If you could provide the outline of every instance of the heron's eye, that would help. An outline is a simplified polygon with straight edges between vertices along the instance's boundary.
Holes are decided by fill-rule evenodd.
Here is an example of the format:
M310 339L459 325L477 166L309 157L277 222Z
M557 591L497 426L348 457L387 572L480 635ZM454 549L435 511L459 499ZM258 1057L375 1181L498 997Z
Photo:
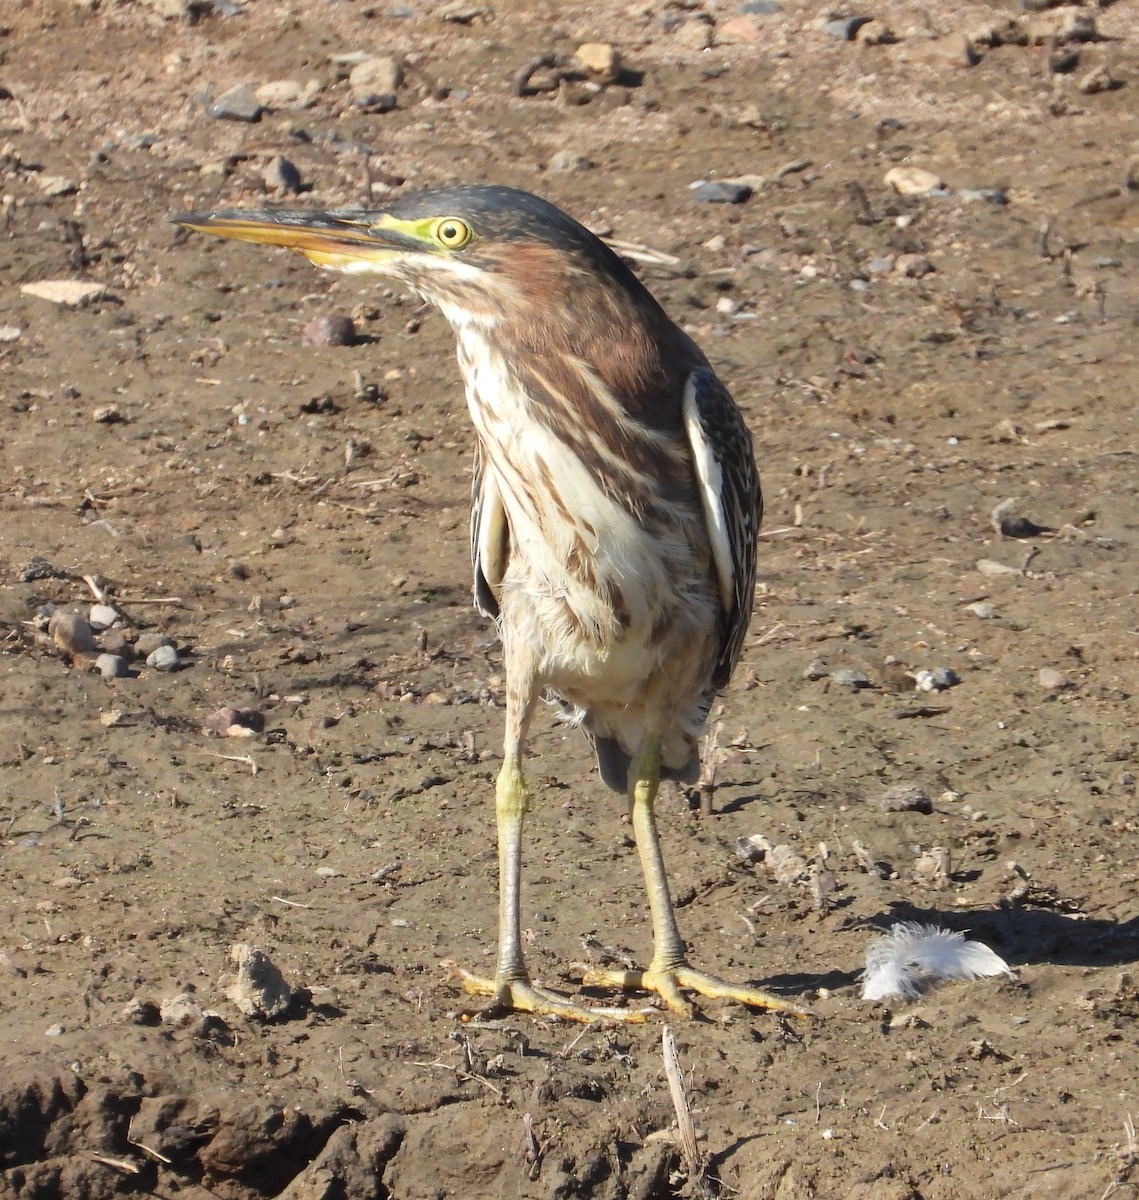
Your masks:
M461 248L469 242L473 236L473 231L467 223L457 218L444 218L437 223L434 230L434 236L437 242L445 248L454 250Z

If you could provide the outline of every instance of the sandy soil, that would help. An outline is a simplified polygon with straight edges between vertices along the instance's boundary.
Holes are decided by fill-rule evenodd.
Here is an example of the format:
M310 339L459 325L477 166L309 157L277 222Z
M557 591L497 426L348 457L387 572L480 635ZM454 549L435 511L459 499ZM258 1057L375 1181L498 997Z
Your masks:
M1101 41L978 47L972 68L953 39L1016 16L1000 6L874 3L895 44L841 43L802 0L741 24L737 6L599 3L577 15L505 0L442 21L439 6L252 0L236 15L163 18L160 5L8 1L0 15L1 326L0 525L0 1197L36 1198L607 1197L1126 1197L1139 1193L1136 749L1138 196L1127 177L1139 140L1136 12L1124 3L1092 11ZM768 503L752 634L722 706L716 816L702 820L675 789L661 798L665 844L684 931L698 963L802 999L817 1016L803 1024L710 1002L674 1028L706 1167L703 1180L681 1160L661 1054L662 1015L641 1026L572 1028L523 1018L471 1025L442 960L491 964L496 890L492 792L501 726L502 662L490 628L470 608L466 539L470 436L446 323L408 297L323 275L287 255L176 234L169 212L263 201L265 164L280 153L299 167L312 206L356 204L391 187L492 179L537 190L612 237L670 257L637 267L666 306L704 345L753 427ZM575 963L650 949L640 872L622 807L597 783L583 738L543 713L533 739L523 924L535 974L572 992ZM910 1004L861 1001L856 978L874 932L904 918L970 931L1007 959L1017 976L943 985ZM87 612L88 576L125 615L98 648L122 651L158 632L177 643L183 669L108 680L56 647L34 616L43 604ZM509 80L536 55L592 40L618 44L633 74L515 99ZM313 105L245 124L211 119L207 101L233 84L312 80ZM361 50L406 57L396 110L361 113L333 56ZM245 1015L232 988L237 946L260 950L288 981L279 1013ZM834 876L831 895L737 857L736 839L760 834ZM71 309L20 292L45 278L105 283L103 297ZM743 205L695 204L694 179L765 176ZM249 739L210 737L206 718L226 705L262 713L264 729ZM898 164L935 171L949 194L900 198L882 180ZM354 315L356 344L313 348L301 335L314 316ZM925 789L933 812L885 811L882 794L902 783ZM961 678L950 691L917 693L903 671L946 667ZM989 514L1003 501L1045 531L1001 537ZM1085 94L1079 84L1099 65L1124 86ZM592 170L546 170L563 148L589 157ZM931 848L948 851L948 873L927 870ZM842 686L840 670L862 671L869 687ZM961 191L1000 188L1004 205Z

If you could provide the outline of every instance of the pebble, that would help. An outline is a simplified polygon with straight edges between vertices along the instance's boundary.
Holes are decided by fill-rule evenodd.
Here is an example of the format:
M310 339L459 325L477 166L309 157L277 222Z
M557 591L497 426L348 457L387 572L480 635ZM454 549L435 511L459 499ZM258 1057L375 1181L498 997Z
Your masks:
M289 160L280 155L276 155L268 162L262 173L265 184L269 188L285 194L299 194L302 189L302 179L299 169Z
M869 263L866 269L872 274L888 274L893 272L895 264L894 258L888 256L875 256Z
M932 802L926 791L917 784L900 784L887 789L880 797L879 803L884 812L915 811L927 815L933 812Z
M939 176L922 168L910 166L897 166L890 169L884 177L883 182L901 195L913 196L926 195L936 191L944 190L944 185Z
M264 1021L272 1020L285 1016L294 1001L294 991L286 981L280 970L263 951L245 944L236 944L231 949L230 956L237 968L235 975L226 979L225 995L244 1015Z
M593 169L595 164L586 155L573 151L564 149L555 153L550 159L546 169L552 173L575 173Z
M580 45L575 52L575 57L588 71L602 82L613 82L619 75L622 66L620 52L609 43L591 42Z
M920 279L936 270L932 262L925 256L913 253L906 253L897 256L894 266L895 273L908 278Z
M314 347L350 346L356 342L357 332L354 321L346 314L336 313L319 315L311 319L303 328L301 337L303 344Z
M832 672L830 678L836 685L849 687L855 690L871 686L870 678L863 672L855 669L843 668Z
M142 656L146 656L162 646L174 647L174 642L165 634L155 631L148 631L140 634L135 643L136 652Z
M176 648L171 645L161 645L146 657L146 665L154 669L164 671L174 671L180 666L180 660Z
M11 325L0 326L0 343L16 342L23 335L23 329L17 326Z
M116 424L125 422L125 417L117 405L112 404L99 407L92 411L91 418L93 422L101 424Z
M239 121L250 123L258 121L264 110L256 95L252 86L246 83L230 88L215 99L210 108L210 114L214 119Z
M855 40L860 44L867 45L888 45L893 44L898 40L893 31L883 23L875 19L865 22L857 31Z
M94 631L88 622L76 614L57 609L49 619L48 631L59 648L70 654L90 654L96 650Z
M804 671L803 678L814 681L826 678L830 675L829 669L823 661L816 659L811 662Z
M747 862L757 862L762 860L766 854L772 850L773 846L769 839L762 835L757 834L744 837L739 837L736 842L736 853L738 857Z
M695 52L700 52L711 48L715 42L715 30L711 22L703 19L698 15L694 15L683 21L674 32L672 39L676 45Z
M396 108L396 95L402 83L402 66L396 58L389 56L374 56L366 58L351 69L348 80L356 104L370 111L386 112Z
M57 1023L47 1027L44 1031L44 1036L50 1038L55 1038L63 1035L65 1031L65 1027L61 1024Z
M728 19L717 25L716 32L717 39L722 42L758 42L763 35L759 22L755 16L749 15L742 15Z
M905 57L911 61L924 64L934 68L968 68L977 64L981 57L974 45L968 37L961 35L951 35L946 37L934 39L921 39L908 44L905 51Z
M701 183L692 189L693 200L697 203L723 203L738 204L743 203L751 197L752 191L751 187L744 184L727 181L714 181Z
M914 686L916 690L927 693L948 689L960 683L960 678L950 668L938 668L934 670L920 669L914 673Z
M957 198L964 202L974 203L981 202L990 203L1001 208L1009 203L1006 193L1001 188L963 188L956 192Z
M95 631L100 632L111 627L121 616L117 609L110 605L103 603L98 603L91 606L88 615L89 624Z
M40 174L35 177L36 183L46 197L55 197L71 195L79 191L79 184L67 177L55 175L46 175Z
M970 612L980 619L987 620L995 618L997 614L996 607L987 602L981 601L976 601L965 606L966 610Z
M840 18L827 21L822 28L827 35L842 41L852 41L863 26L869 24L873 19L867 15Z
M748 0L740 5L740 12L746 15L753 15L757 16L774 15L782 12L782 6L775 0Z
M226 706L210 714L203 723L203 733L221 738L245 738L254 736L264 729L265 721L264 716L258 709L245 707L241 708Z
M1119 82L1113 78L1108 68L1102 65L1096 67L1080 79L1077 86L1081 94L1090 95L1113 90L1120 86Z
M1072 689L1075 685L1068 677L1056 668L1044 667L1038 671L1038 684L1047 691L1063 691Z
M46 280L21 285L21 293L63 305L75 307L82 307L94 300L102 297L107 291L106 284L82 280Z
M976 561L975 565L977 570L982 574L989 577L994 577L1004 575L1022 575L1023 573L1020 569L988 558L984 558Z
M128 664L124 658L116 654L104 652L99 654L94 661L95 667L104 679L122 678L128 676Z
M302 85L298 80L287 79L267 82L256 87L255 94L258 101L267 109L299 110L311 107L322 89L320 81L313 79Z
M196 1024L204 1018L205 1013L190 991L184 991L175 996L163 1000L159 1007L159 1016L162 1024L184 1027Z

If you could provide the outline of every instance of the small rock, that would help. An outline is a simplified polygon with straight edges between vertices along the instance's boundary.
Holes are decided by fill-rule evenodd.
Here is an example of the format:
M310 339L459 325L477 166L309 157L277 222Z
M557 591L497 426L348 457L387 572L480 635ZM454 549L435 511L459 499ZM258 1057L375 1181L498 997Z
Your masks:
M618 78L621 68L621 57L619 51L613 46L607 43L593 42L580 45L575 52L574 58L601 82L613 82Z
M104 652L97 655L94 661L94 665L104 679L126 678L129 670L127 661L119 655Z
M980 202L989 203L1002 208L1008 204L1008 198L1005 192L1000 188L961 188L956 191L957 198L963 202L974 203Z
M731 18L718 24L716 31L717 40L721 42L756 42L764 35L757 17L745 14Z
M262 951L246 944L236 944L231 949L230 958L237 966L236 976L223 978L219 983L226 984L225 995L244 1015L266 1021L277 1019L286 1015L293 1003L295 993L285 980L281 972Z
M265 167L262 174L266 186L283 194L299 194L302 189L302 179L299 169L289 160L280 155L275 155Z
M766 854L772 850L772 844L766 837L757 834L745 837L738 837L736 844L736 852L738 857L748 862L757 862L762 860Z
M830 37L843 41L852 41L862 27L870 23L873 19L868 15L844 17L826 21L823 26L823 31Z
M90 281L76 280L45 280L21 285L21 293L55 303L75 307L81 307L103 296L107 290L106 285Z
M23 328L12 325L4 325L0 327L0 343L10 343L19 340L23 333Z
M989 577L995 577L1003 575L1023 575L1021 569L987 558L976 560L975 566L980 573Z
M1056 8L1042 15L1033 16L1023 15L1018 22L1026 32L1029 45L1046 45L1054 40L1058 43L1073 42L1090 42L1099 40L1095 17L1089 10L1073 5Z
M864 672L854 669L842 668L832 672L830 678L836 685L848 687L855 690L872 686L870 680Z
M740 204L748 200L752 194L752 188L744 184L722 180L702 183L692 190L693 200L697 203L721 203Z
M936 270L932 262L922 254L906 253L897 256L894 267L895 273L908 278L920 279Z
M547 170L553 173L573 173L591 170L595 165L586 155L567 149L563 149L552 155L547 165Z
M42 174L35 176L36 183L45 196L52 197L71 195L79 191L79 186L75 181L63 176Z
M228 90L214 100L210 108L210 114L215 119L240 121L250 123L258 121L263 111L252 86L248 84L240 84Z
M1057 669L1050 667L1042 667L1038 673L1038 684L1047 691L1062 691L1071 690L1075 685L1067 676Z
M747 15L759 16L774 15L782 13L782 5L775 0L748 0L740 5L740 12Z
M811 662L805 669L803 673L803 678L809 680L815 681L826 678L830 675L829 669L823 661L816 659Z
M451 4L447 3L434 10L434 14L437 19L450 23L468 25L481 18L492 16L492 10L486 6L468 3L467 0L452 0Z
M885 45L894 44L898 39L892 30L883 23L877 20L870 20L862 25L857 31L855 40L860 44L869 45Z
M997 614L996 607L987 602L981 601L976 601L965 606L966 611L970 612L980 619L987 620L995 618Z
M928 815L933 812L932 802L925 790L918 785L910 784L901 784L887 789L881 796L879 802L884 812L914 811Z
M48 631L57 646L66 653L85 655L96 651L94 631L89 623L77 614L56 610L49 619Z
M203 723L203 733L222 738L241 738L252 737L264 730L265 721L264 716L258 709L248 707L240 708L226 706L210 714Z
M315 78L302 85L298 80L288 79L268 82L258 86L255 90L256 99L267 109L299 110L311 107L322 90L321 82Z
M948 849L941 847L933 847L920 854L915 861L912 872L914 881L922 885L939 890L946 889L950 885L951 858Z
M302 341L305 345L316 347L350 346L355 343L357 335L355 324L351 317L341 313L319 315L311 319L302 330Z
M946 667L938 667L931 672L934 690L940 691L949 689L957 686L961 683L961 679L953 669Z
M125 419L121 411L117 405L111 404L93 409L91 416L93 421L100 424L112 424L123 423Z
M366 58L351 69L348 79L349 85L357 101L368 97L382 95L396 95L402 83L402 68L399 60L390 56L376 56Z
M766 865L779 884L787 886L805 879L809 875L808 863L788 844L780 844L772 847L766 854Z
M155 631L147 631L140 634L135 643L135 651L141 656L145 657L162 646L174 647L174 642L165 634Z
M162 671L175 671L180 665L179 655L173 645L161 645L146 657L146 665L154 669Z
M175 996L162 1001L159 1007L159 1017L163 1024L181 1027L197 1024L205 1017L205 1013L191 992L183 991Z
M88 616L89 623L95 631L100 632L109 628L122 616L113 606L103 603L96 603L91 606Z
M968 68L976 65L982 58L968 37L961 35L952 35L935 39L920 39L906 44L905 56L909 61L926 65L936 69L947 68Z
M65 1027L61 1024L57 1023L47 1027L44 1031L44 1036L50 1038L54 1038L62 1036L65 1031Z
M1122 85L1119 81L1113 78L1108 68L1102 65L1093 69L1080 79L1077 86L1082 94L1091 95L1114 90Z
M894 189L898 194L910 196L928 195L933 192L944 190L944 185L939 176L925 169L909 166L897 166L890 169L884 177L883 182Z
M150 1001L136 997L129 1001L120 1011L121 1018L126 1022L142 1026L151 1026L159 1024L162 1018L159 1007Z
M867 264L866 268L869 273L882 275L892 273L895 265L895 261L893 257L887 256L876 256Z
M678 26L672 36L673 43L678 46L698 53L711 48L715 43L715 32L713 24L699 15L692 15Z

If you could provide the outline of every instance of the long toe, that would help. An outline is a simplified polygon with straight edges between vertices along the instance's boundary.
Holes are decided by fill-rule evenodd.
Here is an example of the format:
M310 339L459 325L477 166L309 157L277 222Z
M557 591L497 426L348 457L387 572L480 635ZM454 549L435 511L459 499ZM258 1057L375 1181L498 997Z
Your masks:
M600 1006L586 1006L538 986L525 979L500 981L477 975L459 967L453 967L464 989L468 994L491 997L490 1004L470 1015L474 1019L492 1019L514 1012L526 1012L535 1015L585 1023L640 1023L645 1021L650 1010Z
M692 1005L682 996L682 988L712 998L730 1000L752 1007L787 1013L802 1018L809 1016L807 1011L791 1002L757 988L732 984L693 968L684 963L662 968L651 967L643 971L591 969L584 975L584 986L617 987L626 990L641 990L653 992L660 996L669 1010L686 1017L694 1015Z

